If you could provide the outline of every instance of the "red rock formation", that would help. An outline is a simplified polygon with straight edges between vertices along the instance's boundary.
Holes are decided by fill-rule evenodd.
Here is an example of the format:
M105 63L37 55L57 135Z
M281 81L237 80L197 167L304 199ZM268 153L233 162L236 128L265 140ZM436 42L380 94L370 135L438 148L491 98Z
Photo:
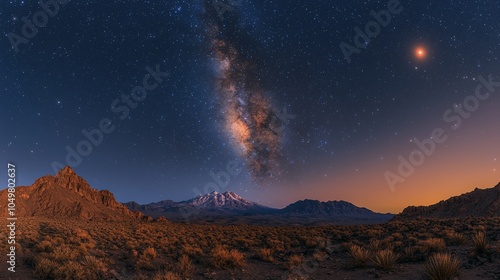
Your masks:
M16 188L16 217L33 216L57 218L74 218L98 220L119 220L141 218L145 218L142 213L130 211L122 204L116 201L113 194L106 190L97 191L90 186L83 178L79 176L69 167L64 167L54 176L49 175L39 178L30 186L22 186ZM0 216L4 217L7 216L7 189L0 191Z

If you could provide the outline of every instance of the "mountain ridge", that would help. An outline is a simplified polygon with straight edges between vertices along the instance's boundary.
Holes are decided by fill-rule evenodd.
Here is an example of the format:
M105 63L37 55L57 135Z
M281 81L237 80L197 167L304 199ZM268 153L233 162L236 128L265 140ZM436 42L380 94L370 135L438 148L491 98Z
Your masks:
M188 200L177 202L171 200L167 200L141 205L134 201L130 202L124 203L129 209L140 211L146 215L154 217L163 216L173 220L182 220L179 215L183 215L184 219L186 215L193 216L230 216L234 217L241 216L253 216L257 219L264 219L277 218L286 220L289 219L301 224L307 223L309 219L318 222L352 222L375 223L388 221L395 215L388 213L384 214L375 212L363 207L359 207L349 202L343 201L331 201L323 202L318 200L306 199L295 202L281 209L268 207L245 199L233 192L227 191L223 193L213 192L208 194L200 195Z
M331 215L356 216L365 216L367 217L375 215L393 215L389 213L381 213L375 212L367 208L357 206L352 203L343 200L323 201L309 199L300 200L291 204L280 210L286 214L300 214Z
M495 187L491 188L483 189L476 188L472 191L456 196L451 197L429 206L411 206L407 207L399 214L394 217L395 220L403 219L424 218L463 218L471 216L475 217L500 216L500 182Z
M191 199L178 202L167 200L141 205L135 202L119 203L110 191L93 189L86 180L76 174L72 168L64 167L58 171L55 176L47 175L39 178L30 186L21 186L16 188L16 215L22 216L74 218L80 219L97 220L147 219L160 217L184 220L188 216L192 218L196 216L213 220L221 217L233 219L243 216L248 217L253 216L254 220L265 219L274 222L281 220L285 223L296 223L302 224L311 222L318 223L324 222L371 223L384 222L392 218L392 214L377 213L363 207L359 207L349 202L343 201L329 201L323 202L318 200L306 199L295 202L281 209L264 206L246 199L231 191L227 191L223 193L215 192L197 196ZM7 189L0 191L0 209L0 216L8 216L6 204L7 199Z

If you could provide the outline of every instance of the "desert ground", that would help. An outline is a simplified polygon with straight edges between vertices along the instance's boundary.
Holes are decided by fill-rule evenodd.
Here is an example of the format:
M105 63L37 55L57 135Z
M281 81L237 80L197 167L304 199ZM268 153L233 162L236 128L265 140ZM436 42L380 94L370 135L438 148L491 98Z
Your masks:
M414 280L435 279L500 279L500 218L477 218L438 220L420 219L408 221L395 221L377 225L331 226L291 226L207 225L175 223L162 219L151 221L90 221L38 218L20 218L17 222L17 261L15 274L6 270L6 254L2 254L3 270L0 274L0 279L250 279L398 279ZM1 252L7 252L7 242L3 237ZM7 226L1 228L1 236L7 236ZM446 274L429 277L432 272ZM435 261L435 267L431 267L431 260Z

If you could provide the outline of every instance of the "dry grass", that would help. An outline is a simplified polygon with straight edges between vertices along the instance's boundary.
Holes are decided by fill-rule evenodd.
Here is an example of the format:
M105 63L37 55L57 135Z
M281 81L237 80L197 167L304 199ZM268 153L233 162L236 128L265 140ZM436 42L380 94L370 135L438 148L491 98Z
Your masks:
M380 251L384 249L383 246L384 248L383 242L380 240L373 239L370 241L369 248L372 252L376 252Z
M476 255L480 255L485 254L488 248L488 242L486 236L484 232L477 232L476 234L472 236L472 240L474 248L473 251L473 255L478 256Z
M84 269L86 273L84 274L90 278L96 279L100 279L104 277L104 273L107 269L104 263L100 260L93 256L83 256L83 258L81 262L81 264Z
M366 265L371 259L371 255L372 255L370 251L363 248L357 245L351 245L348 249L348 253L350 257L351 257L356 267L360 267Z
M223 269L243 267L245 262L245 258L243 254L236 250L228 250L223 247L219 245L211 251L211 257L212 263L214 267Z
M425 268L426 274L431 280L451 280L458 275L458 272L461 266L460 261L456 258L446 253L439 253L430 257L425 264Z
M288 259L287 266L289 270L292 270L300 265L303 261L303 257L299 255L291 255Z
M348 255L355 267L376 266L384 270L391 270L399 263L411 262L422 267L428 259L427 269L439 270L439 260L431 263L431 254L444 252L447 246L460 246L464 244L464 236L472 236L466 246L452 248L454 252L474 250L479 254L484 253L480 258L464 255L473 269L486 261L498 262L500 251L496 236L500 235L500 217L436 221L423 219L417 221L395 222L373 225L345 226L313 226L265 227L244 225L232 226L144 222L145 221L112 222L60 220L33 218L23 218L19 224L18 247L22 253L19 258L21 267L30 271L39 279L195 279L208 271L217 277L234 270L223 272L218 270L245 267L246 256L252 257L249 269L255 266L279 270L285 267L293 270L318 265L319 267L337 265ZM0 250L7 251L6 242L0 244ZM7 236L6 228L0 228L0 235ZM353 272L349 266L345 273ZM330 257L331 261L320 263Z
M453 231L453 232L448 233L446 237L448 245L462 245L466 243L467 241L467 239L463 234L457 233Z
M258 258L266 262L270 262L271 263L275 262L275 260L272 253L271 249L261 248L257 250L256 254Z
M441 252L445 250L446 249L446 245L445 241L441 238L430 238L419 243L419 245L423 247L424 252L428 253Z
M145 249L143 253L144 258L146 258L148 260L152 260L156 259L158 255L156 249L152 247L149 247Z
M312 256L315 261L320 262L321 262L328 258L328 254L322 251L317 251L319 252L315 252Z
M155 280L180 280L182 279L180 275L169 271L160 271L155 274L152 279ZM151 279L149 278L145 276L145 279ZM183 278L186 279L188 278Z
M192 262L187 255L182 255L178 262L178 266L181 276L185 279L190 277L193 273L195 268Z
M395 253L391 250L385 249L387 250L382 250L375 253L373 257L373 261L377 266L378 267L384 270L389 270L393 269L399 259L400 255L396 253Z

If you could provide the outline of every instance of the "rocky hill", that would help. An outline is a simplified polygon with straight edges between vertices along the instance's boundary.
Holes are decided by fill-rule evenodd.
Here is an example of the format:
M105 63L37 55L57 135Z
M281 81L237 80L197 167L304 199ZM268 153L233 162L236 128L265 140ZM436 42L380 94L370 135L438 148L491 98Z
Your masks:
M497 186L487 189L479 189L477 188L471 192L467 193L444 200L436 204L428 206L411 206L404 209L402 213L395 216L395 219L428 218L453 218L476 217L481 217L500 216L500 182Z
M91 188L89 184L83 178L79 176L69 167L65 167L58 172L55 176L48 175L38 179L30 186L21 186L16 188L16 217L30 216L60 218L74 218L92 220L120 220L134 218L144 218L143 214L139 212L134 212L130 210L122 204L116 201L112 193L106 190L98 190ZM4 217L7 216L7 189L0 191L0 216Z

